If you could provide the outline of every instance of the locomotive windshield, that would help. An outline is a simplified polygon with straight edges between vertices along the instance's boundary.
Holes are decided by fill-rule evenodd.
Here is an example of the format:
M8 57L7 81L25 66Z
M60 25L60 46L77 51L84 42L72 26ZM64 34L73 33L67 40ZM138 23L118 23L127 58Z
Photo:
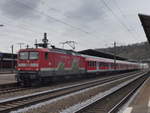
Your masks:
M24 60L28 59L29 54L28 56L29 53L27 52L20 52L19 55L19 59Z
M28 60L26 59L33 60L34 60L38 59L39 55L39 53L37 52L20 52L19 55L19 59L24 60Z
M29 52L29 59L34 60L34 59L38 59L38 55L39 57L38 52Z

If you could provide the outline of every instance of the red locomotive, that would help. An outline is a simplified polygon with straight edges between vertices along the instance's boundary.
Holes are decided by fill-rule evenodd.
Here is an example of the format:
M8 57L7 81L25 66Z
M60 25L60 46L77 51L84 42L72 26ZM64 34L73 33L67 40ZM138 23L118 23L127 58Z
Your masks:
M84 55L74 51L55 48L53 45L51 49L50 49L46 46L48 46L48 41L45 33L45 36L43 40L44 43L42 43L36 44L36 48L31 48L21 49L18 54L17 69L18 72L16 76L18 83L27 84L29 84L35 82L42 82L49 81L55 78L70 76L84 75L88 73L97 73L106 71L110 71L127 70L140 69L140 65L138 63L134 63L125 61L116 60L115 66L114 64L114 60L112 59L98 57L94 56ZM38 46L42 47L44 48L38 48Z

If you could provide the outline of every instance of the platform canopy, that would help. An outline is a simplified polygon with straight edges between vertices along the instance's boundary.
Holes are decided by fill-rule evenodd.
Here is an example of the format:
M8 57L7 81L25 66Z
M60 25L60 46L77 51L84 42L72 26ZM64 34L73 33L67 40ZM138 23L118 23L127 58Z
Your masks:
M79 53L87 55L95 56L100 57L112 59L114 59L114 55L102 52L102 51L91 49L86 49L88 50L79 51ZM128 60L128 59L117 56L116 55L116 59L119 60Z
M142 24L144 30L147 38L150 44L150 15L139 14L139 17Z
M9 60L7 59L12 59L12 54L10 53L4 53L0 52L0 59L4 59ZM13 54L13 59L17 59L17 54Z

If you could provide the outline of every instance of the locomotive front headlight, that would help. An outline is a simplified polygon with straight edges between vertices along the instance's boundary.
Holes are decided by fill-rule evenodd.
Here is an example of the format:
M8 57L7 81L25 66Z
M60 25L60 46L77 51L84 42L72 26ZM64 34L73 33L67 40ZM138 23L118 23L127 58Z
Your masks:
M25 67L27 65L24 63L19 63L18 66L21 67Z
M36 72L37 71L40 69L36 68Z
M33 63L29 65L32 67L36 67L40 66L36 63Z

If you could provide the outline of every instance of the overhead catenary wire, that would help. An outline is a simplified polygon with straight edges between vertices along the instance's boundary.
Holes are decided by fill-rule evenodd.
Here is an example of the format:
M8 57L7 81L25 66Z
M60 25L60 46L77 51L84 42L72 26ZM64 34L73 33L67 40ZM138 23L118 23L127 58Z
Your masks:
M3 21L2 21L6 28L8 26L18 27L27 31L30 31L31 33L32 30L28 28L28 29L22 26L21 27L17 25L12 24L12 20L9 20L11 19L6 16L2 15L1 14L1 18L3 18ZM34 30L33 32L35 32Z
M51 19L52 19L57 22L61 23L74 29L84 33L92 37L99 38L92 35L92 34L87 31L84 30L78 27L74 26L69 23L67 23L54 17L44 14L44 13L34 9L34 11L38 13L46 16ZM31 7L26 4L25 5L22 1L21 3L22 3L24 7L31 8ZM22 26L19 27L25 30L27 30L31 32L32 30L30 30ZM16 25L12 24L10 25L14 26ZM10 21L9 23L11 23ZM9 20L9 19L8 18L8 20ZM8 24L8 23L7 22L7 24ZM35 31L33 31L33 32L34 32Z
M9 18L8 17L8 16L1 15L1 18L3 18L3 22L1 23L4 23L6 28L8 28L8 26L11 27L10 26L14 28L15 27L25 31L27 31L31 33L35 33L34 34L40 31L41 32L39 28L39 31L36 27L36 30L31 29L31 27L28 27L28 28L24 26L31 26L32 23L28 24L27 25L23 18L21 21L22 21L24 22L19 25L17 25L13 24L12 20ZM48 31L51 31L52 30L52 32L57 32L55 30L51 29L48 29ZM24 7L26 7L25 4ZM17 33L19 33L18 31ZM16 1L17 1L18 0L16 0ZM20 2L19 1L19 3L20 3ZM28 6L28 8L29 8L29 7ZM21 25L23 26L20 26ZM14 29L12 29L12 30L13 30ZM38 31L37 32L37 30L38 30ZM44 30L44 32L45 32L45 31ZM3 31L3 33L4 33L4 32ZM14 35L14 32L13 33ZM10 30L11 30L11 29L10 29Z
M12 36L11 37L19 39L20 37L21 41L23 39L25 43L26 40L26 42L30 41L26 38L24 38L24 35L20 34L22 33L17 31L16 30L17 34L14 32L13 33L15 26L17 29L20 28L18 29L23 31L21 32L25 31L27 32L25 33L29 33L28 35L30 36L29 34L33 34L33 35L39 33L37 32L41 32L40 29L35 30L35 32L32 28L31 30L31 27L24 27L27 26L31 25L30 26L32 25L33 26L31 22L31 24L27 24L26 22L21 23L22 26L13 24L12 20L6 16L2 15L1 14L1 18L3 18L2 24L3 23L5 25L5 29L8 28L10 29L3 31L4 36L5 34L8 35ZM12 31L12 33L9 32L9 34L8 34L8 30ZM50 32L52 30L53 33L54 31L55 30L50 29ZM11 29L12 26L13 29ZM25 20L20 20L23 21ZM45 32L44 29L43 31ZM27 34L25 35L27 36Z
M117 2L117 1L115 0L113 2L115 6L115 5L119 12L119 11L123 19L124 18L124 20L127 20L128 19L127 16L124 13ZM134 27L130 24L127 25L130 26L131 29L134 30L134 32L135 32ZM139 33L138 32L134 33L136 35L136 37L139 37L139 35L138 35ZM132 33L133 33L133 32Z
M102 2L105 6L112 14L114 17L115 18L117 19L120 24L121 25L125 28L128 33L134 38L135 38L131 31L130 30L124 22L122 22L116 14L115 12L114 14L114 12L105 1L106 0L99 0L99 2Z
M78 27L66 22L51 16L39 11L35 9L34 9L33 8L22 1L20 2L20 0L19 3L21 3L24 7L31 8L33 9L31 10L34 10L35 12L39 12L38 13L48 17L48 18L52 19L57 22L60 23L61 23L74 29L79 30L77 31L83 32L93 37L99 38L95 36L87 31L84 30ZM125 27L126 27L127 30L130 31L124 24L125 23L119 22ZM25 29L27 28L22 28ZM18 0L15 0L17 1L18 1ZM105 1L104 0L104 2L105 2ZM108 8L109 8L109 7L108 6ZM110 10L111 10L111 9L110 8ZM112 13L113 13L113 12L112 11ZM114 12L114 14L115 14L115 13ZM33 30L33 32L34 32L34 31Z
M73 24L66 22L62 20L49 15L36 9L33 9L31 5L27 4L23 1L19 1L20 3L24 5L24 7L31 8L37 13L45 16L49 18L47 19L51 19L66 26L70 27L75 30L77 30L88 35L92 37L93 37L99 38L95 36L94 36L92 32L91 34L90 32L83 29L77 26L74 26ZM125 26L125 23L121 21L118 17L114 12L115 11L111 11L115 14L114 17L119 19L120 20L119 23L126 29L129 34L132 34L130 30L126 24ZM22 27L22 29L27 30L31 32L32 32L32 31L36 33L36 31L31 30L22 26L20 28ZM102 1L106 2L104 0ZM111 7L110 9L112 10ZM15 0L17 1L19 0Z
M20 4L21 2L23 6L24 4L24 6L33 10L38 13L43 15L49 18L50 19L51 19L57 22L72 28L86 34L90 36L98 38L99 37L94 36L92 36L94 35L89 32L84 30L79 27L73 25L69 23L56 18L52 16L46 14L42 12L32 8L32 7L28 5L22 1L20 2L19 0ZM18 0L16 0L16 1L17 1Z

